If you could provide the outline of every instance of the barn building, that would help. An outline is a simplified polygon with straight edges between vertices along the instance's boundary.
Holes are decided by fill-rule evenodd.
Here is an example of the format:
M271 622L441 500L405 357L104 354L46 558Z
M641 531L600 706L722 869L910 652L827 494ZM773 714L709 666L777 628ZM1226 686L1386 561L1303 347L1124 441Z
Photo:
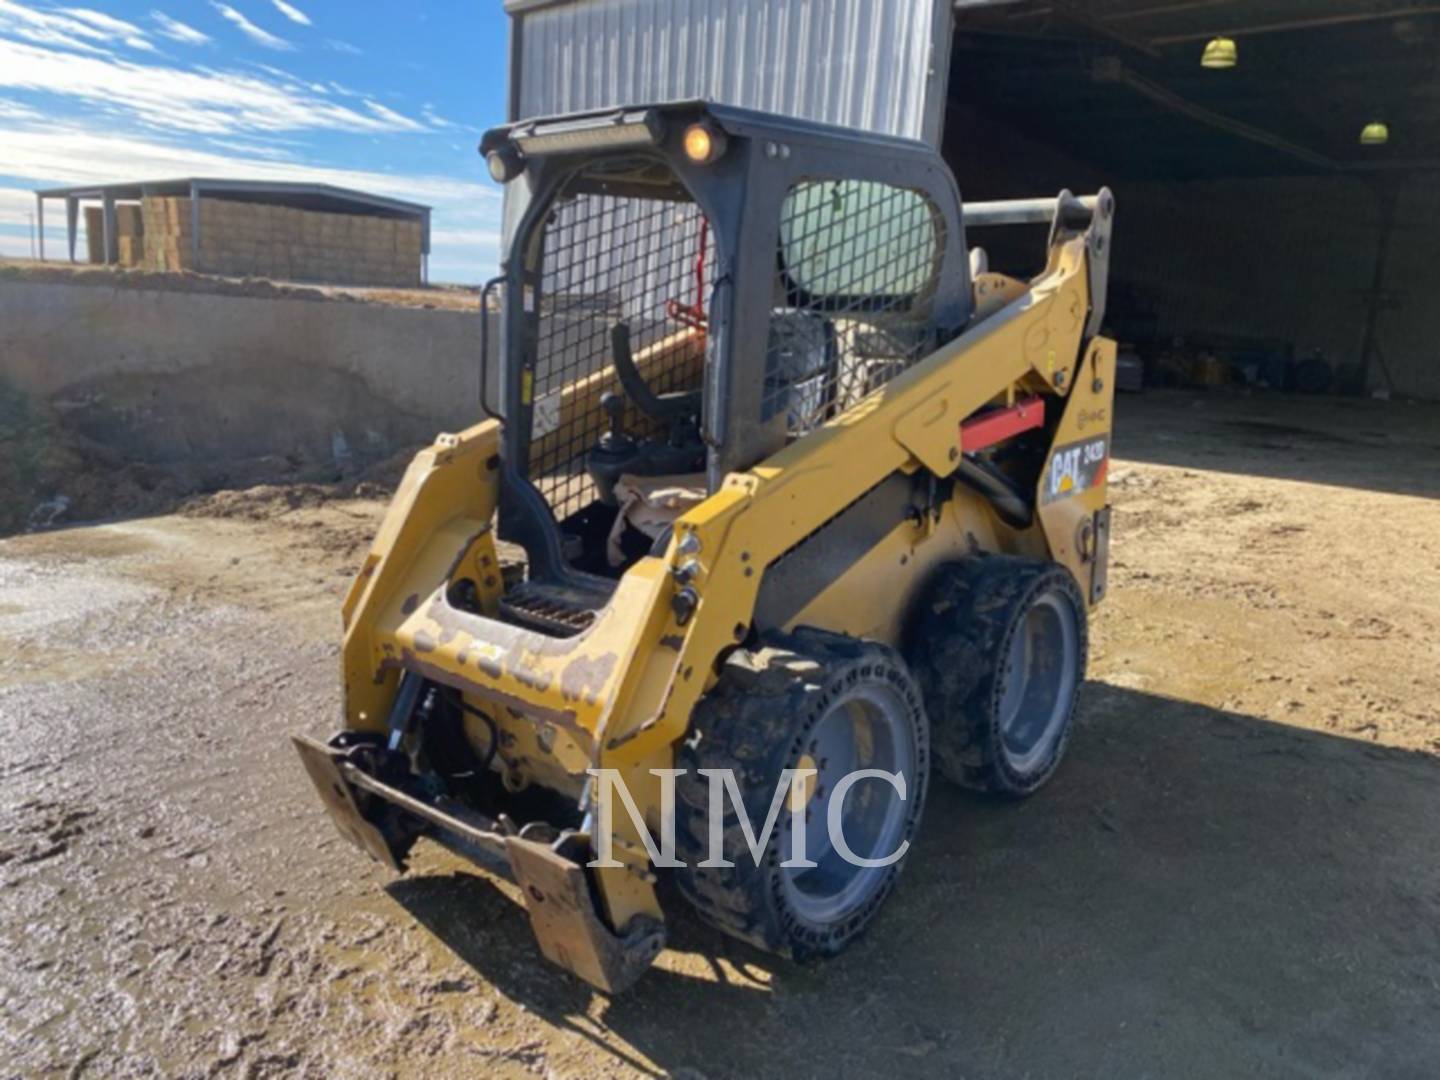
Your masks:
M409 287L427 281L431 209L427 206L328 185L199 178L55 188L36 192L43 257L43 211L48 200L60 200L65 206L69 259L75 262L82 210L89 262L159 271L187 271L226 276L254 276L282 280L367 286Z
M767 0L675 5L667 0L549 0L512 6L511 120L638 102L702 98L929 142L943 152L967 201L1091 192L1107 184L1117 197L1107 326L1160 380L1228 381L1440 400L1432 253L1440 231L1440 6L1395 0ZM1016 230L974 229L967 242L989 249L992 264L1021 271L1043 246L1043 224Z

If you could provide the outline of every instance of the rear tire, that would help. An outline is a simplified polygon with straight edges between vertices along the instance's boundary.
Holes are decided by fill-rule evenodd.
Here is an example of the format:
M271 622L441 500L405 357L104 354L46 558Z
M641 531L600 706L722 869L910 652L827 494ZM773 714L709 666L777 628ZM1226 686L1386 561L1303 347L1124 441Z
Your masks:
M885 781L871 777L854 783L841 804L842 835L855 854L879 861L911 841L922 814L930 764L928 728L920 691L899 655L886 646L807 629L750 651L737 651L727 660L717 685L694 709L690 733L677 754L676 768L687 770L677 781L677 856L686 866L677 873L680 890L706 920L731 935L778 954L800 960L839 953L872 922L899 877L906 856L883 867L855 867L830 845L825 822L836 780L855 769L873 768L903 775L906 799ZM813 869L782 867L794 850L788 795L757 866L729 797L724 802L722 857L733 866L699 866L709 858L709 780L698 769L732 769L755 836L759 838L785 768L817 768L806 806L805 855L818 865Z
M944 568L933 582L911 625L909 656L932 723L935 765L946 779L965 787L1012 797L1030 796L1053 776L1068 745L1077 695L1085 673L1087 646L1086 607L1071 572L1059 564L1014 556L992 555L966 559Z

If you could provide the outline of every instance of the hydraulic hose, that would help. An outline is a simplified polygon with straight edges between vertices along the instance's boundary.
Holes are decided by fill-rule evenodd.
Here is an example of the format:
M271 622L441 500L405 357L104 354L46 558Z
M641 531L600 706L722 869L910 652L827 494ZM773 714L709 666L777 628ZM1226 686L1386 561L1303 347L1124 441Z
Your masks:
M1002 521L1016 529L1028 528L1034 520L1034 508L1016 484L993 464L965 453L961 458L956 470L956 477L989 501Z

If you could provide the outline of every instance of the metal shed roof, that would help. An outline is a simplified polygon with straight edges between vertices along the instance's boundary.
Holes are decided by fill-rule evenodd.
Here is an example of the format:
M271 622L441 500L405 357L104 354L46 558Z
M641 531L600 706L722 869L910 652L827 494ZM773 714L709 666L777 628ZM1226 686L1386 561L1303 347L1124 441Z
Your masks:
M43 260L43 212L46 199L66 200L69 255L74 260L79 201L100 199L105 207L107 261L113 261L114 235L113 208L116 201L137 200L147 196L182 196L197 201L204 196L263 203L324 212L352 213L419 220L422 228L421 255L428 257L431 249L431 206L327 184L200 177L179 178L80 185L36 190ZM198 205L191 207L197 222L195 237L198 244Z
M326 184L194 177L186 178L123 182L95 185L82 185L38 190L37 195L46 198L102 198L107 195L118 200L138 199L145 195L170 196L189 196L195 188L206 194L242 197L306 209L323 209L383 211L388 215L423 217L432 209L425 205Z

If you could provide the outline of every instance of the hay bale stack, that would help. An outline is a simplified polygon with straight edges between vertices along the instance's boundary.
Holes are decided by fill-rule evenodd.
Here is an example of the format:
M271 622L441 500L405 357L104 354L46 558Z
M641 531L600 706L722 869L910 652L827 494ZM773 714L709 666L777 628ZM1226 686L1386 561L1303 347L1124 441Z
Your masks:
M83 208L86 238L87 260L93 264L103 264L105 261L103 216L101 207L87 206Z
M423 233L421 221L369 213L322 212L232 198L203 197L198 206L199 244L189 197L148 195L138 203L117 204L115 208L115 245L119 264L163 272L195 271L230 276L257 276L281 280L369 286L410 287L420 285ZM105 262L103 208L84 207L88 257L94 263Z
M179 271L193 269L192 232L190 200L186 197L147 196L142 200L141 209L144 238L144 264L147 269L158 271Z
M421 229L420 222L361 214L331 213L229 199L203 197L199 204L200 238L197 263L193 253L190 199L182 197L146 197L141 208L144 242L144 265L153 270L197 270L207 273L338 284L414 287L420 283Z

